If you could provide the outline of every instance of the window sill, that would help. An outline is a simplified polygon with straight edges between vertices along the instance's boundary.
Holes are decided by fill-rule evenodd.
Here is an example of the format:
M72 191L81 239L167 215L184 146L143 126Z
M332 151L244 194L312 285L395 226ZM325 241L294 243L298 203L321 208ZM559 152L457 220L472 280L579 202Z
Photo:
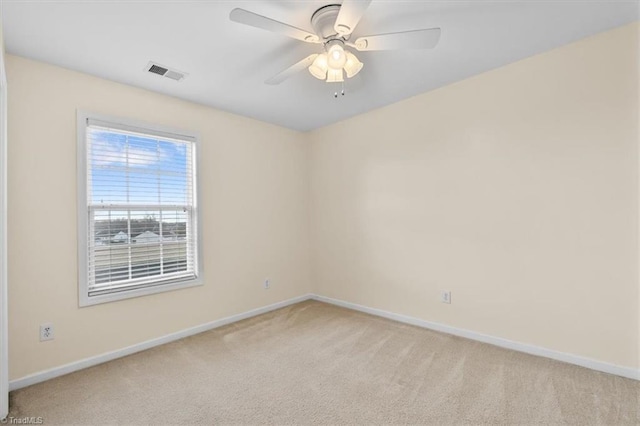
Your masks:
M87 294L80 294L79 305L80 307L84 307L117 301L139 297L154 294L183 289L203 285L203 281L201 277L199 278L148 287L138 289L126 290L119 292L100 295L90 296Z

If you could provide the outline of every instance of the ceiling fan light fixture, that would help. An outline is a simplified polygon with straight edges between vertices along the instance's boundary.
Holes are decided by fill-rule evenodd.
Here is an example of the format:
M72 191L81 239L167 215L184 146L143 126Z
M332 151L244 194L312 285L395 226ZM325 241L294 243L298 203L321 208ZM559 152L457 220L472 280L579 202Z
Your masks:
M343 82L344 81L343 74L343 70L341 69L331 69L331 68L328 70L326 82L331 83L339 82Z
M317 79L324 80L327 76L328 67L327 60L327 54L322 54L318 55L312 64L309 68L309 72Z
M357 57L352 53L348 51L344 51L346 52L346 61L344 67L346 73L348 78L351 78L357 74L363 67L363 63L359 61Z
M343 43L339 40L333 40L327 43L328 65L329 69L339 70L343 68L347 60L345 51L343 47Z
M365 36L350 40L352 34L372 0L343 0L338 4L328 4L317 9L311 16L313 33L253 12L239 8L233 9L229 15L231 21L276 33L309 43L322 44L325 52L312 54L290 66L265 82L270 85L279 84L296 73L306 69L316 78L330 82L343 82L345 73L347 78L352 78L362 70L363 65L354 54L344 49L346 45L359 51L374 51L404 49L430 49L435 47L440 39L441 29L436 27Z

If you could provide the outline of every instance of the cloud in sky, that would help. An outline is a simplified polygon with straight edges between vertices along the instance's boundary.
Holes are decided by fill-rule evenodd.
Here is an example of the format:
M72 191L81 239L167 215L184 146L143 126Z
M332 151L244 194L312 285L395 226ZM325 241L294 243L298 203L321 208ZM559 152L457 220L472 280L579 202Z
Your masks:
M144 204L186 204L191 197L191 151L189 143L185 143L99 130L91 130L89 135L90 141L88 154L91 167L89 186L92 202L98 204L121 204L125 203Z
M111 133L98 131L93 131L90 137L92 141L91 148L91 160L95 166L119 165L120 166L128 165L132 167L147 167L165 161L170 158L170 153L164 145L168 144L156 140Z

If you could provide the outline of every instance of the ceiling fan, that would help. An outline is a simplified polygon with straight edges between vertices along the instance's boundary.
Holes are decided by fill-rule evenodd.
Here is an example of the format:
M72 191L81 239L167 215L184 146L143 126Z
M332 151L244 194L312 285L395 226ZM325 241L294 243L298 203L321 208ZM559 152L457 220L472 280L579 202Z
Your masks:
M345 0L340 4L331 4L320 8L313 13L310 21L315 34L252 12L239 8L233 9L229 15L232 21L277 33L309 43L324 45L324 53L312 54L267 80L266 83L273 85L278 84L306 68L316 78L330 82L344 82L344 74L349 78L354 77L364 66L354 54L344 47L350 47L360 51L392 50L397 49L427 49L435 47L438 42L441 32L440 28L423 29L359 37L350 42L352 34L372 0Z

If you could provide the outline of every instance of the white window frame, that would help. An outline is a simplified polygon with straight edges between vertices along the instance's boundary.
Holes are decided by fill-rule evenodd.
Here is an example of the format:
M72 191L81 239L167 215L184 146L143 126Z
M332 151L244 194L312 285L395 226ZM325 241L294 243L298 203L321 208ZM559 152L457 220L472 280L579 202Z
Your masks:
M202 285L203 280L201 216L199 205L199 149L199 135L195 133L137 121L119 117L115 117L78 110L77 115L77 192L78 256L79 307L83 307L120 300ZM144 134L193 140L195 156L195 170L193 175L194 195L193 206L195 217L195 224L194 229L196 241L196 277L140 288L89 296L88 257L88 242L89 224L87 176L88 169L87 154L87 128L89 119L111 124L115 127Z

